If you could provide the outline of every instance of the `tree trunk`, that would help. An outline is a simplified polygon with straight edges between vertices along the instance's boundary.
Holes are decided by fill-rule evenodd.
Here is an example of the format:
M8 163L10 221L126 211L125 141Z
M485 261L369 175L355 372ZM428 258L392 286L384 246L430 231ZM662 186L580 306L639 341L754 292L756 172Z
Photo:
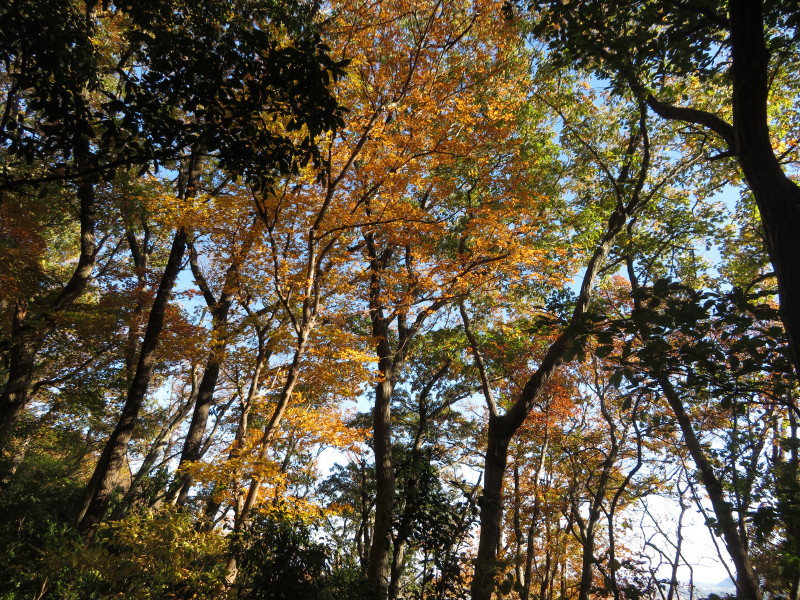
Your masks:
M385 376L384 380L377 384L375 404L373 411L373 440L375 457L376 485L375 518L367 571L367 579L373 600L383 600L388 597L390 573L390 555L393 514L396 485L392 453L390 404L393 386Z
M18 299L15 307L12 324L12 342L10 352L8 379L3 393L0 397L0 451L5 451L9 441L14 427L28 402L36 355L40 344L36 340L36 332L30 324L26 323L27 311L27 304L23 301Z
M369 550L372 544L372 532L370 528L372 511L374 507L374 501L368 488L369 476L365 460L359 460L359 472L360 520L358 529L356 533L356 543L359 554L359 566L362 572L366 572L369 559Z
M309 316L299 334L297 345L292 362L288 370L285 383L269 421L265 426L258 443L258 451L256 462L264 460L291 399L295 387L299 380L301 363L306 347L308 336L315 323L315 319ZM245 497L241 500L241 504L234 520L233 534L238 534L244 530L250 515L257 502L261 486L264 481L264 475L258 474L252 478ZM235 582L238 573L237 558L231 554L226 564L223 588L229 589ZM220 590L219 596L223 594L225 590Z
M405 569L405 552L407 547L408 537L396 539L393 546L388 595L389 600L397 600L399 595L401 578Z
M185 229L181 228L175 234L167 265L161 279L159 286L149 317L147 327L140 351L136 372L129 388L121 416L102 453L86 491L77 521L79 529L86 531L104 518L118 476L122 468L130 439L149 386L156 359L155 353L163 327L168 301L181 267L188 237Z
M389 600L395 600L399 597L400 581L405 569L405 552L412 532L414 515L419 511L421 498L419 491L419 475L423 459L423 447L427 434L429 419L427 407L427 398L436 382L440 380L446 373L449 367L449 361L423 387L419 394L418 401L418 409L419 419L412 448L409 473L405 488L406 492L405 504L403 512L399 519L398 529L393 550L389 591ZM441 410L447 405L441 405ZM434 415L439 409L433 411Z
M618 451L618 446L612 434L612 447L606 459L602 464L600 477L595 491L591 498L591 503L589 511L589 517L585 524L582 542L583 547L582 556L582 568L579 586L578 600L588 600L590 595L593 581L593 566L596 561L594 553L595 549L596 527L601 515L601 509ZM576 511L576 519L580 520L580 516ZM604 416L608 416L604 407L603 408Z
M502 499L503 478L507 464L508 445L516 429L509 435L502 426L502 417L491 416L489 420L487 447L485 460L483 493L479 501L481 526L478 550L475 563L475 570L471 588L471 596L473 600L489 600L495 587L498 553L501 545L503 508Z
M184 506L188 500L193 478L185 469L189 464L200 460L204 437L210 411L213 405L213 398L222 362L224 348L212 348L204 373L198 388L198 394L189 428L184 443L178 467L179 474L177 484L172 494L172 501L178 506ZM214 335L214 329L210 335Z
M481 528L474 576L471 588L472 600L490 600L493 588L502 528L502 489L507 460L508 445L532 409L536 400L562 361L569 344L575 335L575 331L589 307L595 280L615 238L626 222L626 213L615 210L609 217L606 231L595 249L585 271L578 300L569 324L549 348L538 369L527 381L515 402L504 415L490 414L484 476L484 491L480 504L480 518Z
M690 418L687 414L679 395L668 378L661 376L658 381L670 406L683 435L685 444L698 470L699 475L713 508L717 523L716 527L720 532L737 573L736 582L739 600L762 600L761 591L746 549L746 542L740 537L736 519L733 515L732 505L726 501L722 485L715 473L713 467L696 435Z
M526 538L523 533L522 529L519 461L515 457L513 472L514 491L513 510L514 546L514 561L515 579L519 588L524 587L526 582L524 574L524 553L523 548Z
M28 301L17 299L13 317L8 379L0 398L0 456L10 440L14 426L30 400L31 387L37 353L55 327L52 317L70 306L83 292L91 280L96 259L97 247L95 235L96 213L94 182L85 176L78 185L77 194L80 204L80 252L77 266L63 289L42 314L35 318L28 314ZM84 148L75 154L82 156L81 161L85 161L89 148Z
M199 386L193 414L184 444L178 468L179 473L177 485L173 493L173 500L177 506L184 506L188 500L192 484L192 475L185 470L186 466L201 459L204 437L211 408L214 404L214 396L221 367L225 357L228 338L227 326L229 313L239 286L239 266L251 249L260 221L257 217L251 226L240 252L232 260L226 271L221 294L217 301L200 269L194 247L190 246L191 256L191 268L212 315L211 348L205 370Z
M523 575L520 582L521 586L520 591L520 600L529 600L533 573L534 543L535 537L534 535L535 527L532 522L527 531L526 540L526 552L524 556Z
M391 401L397 371L402 360L400 348L395 353L389 342L389 326L394 317L387 318L384 314L381 284L383 271L392 255L394 249L390 246L379 257L372 234L366 234L365 239L370 259L370 282L369 297L372 334L376 348L380 380L375 387L375 402L372 415L373 449L375 457L375 470L376 492L372 541L370 547L366 573L369 599L374 600L384 600L388 599L391 574L392 526L396 489L396 484L392 450L391 423ZM399 331L403 329L398 322Z
M548 589L552 589L551 564L552 559L551 554L551 550L546 549L545 564L543 570L543 574L539 592L539 600L546 600Z
M722 137L736 156L747 184L754 196L765 232L767 248L778 283L781 315L788 339L796 374L800 376L800 262L800 234L800 187L785 174L772 148L769 129L768 108L770 78L769 57L765 36L762 0L729 0L732 92L731 102L733 115L732 126L716 115L705 111L668 105L648 95L647 104L663 118L699 124L712 130ZM634 81L632 87L637 90L641 86Z
M188 415L196 399L193 393L187 401L185 405L180 408L161 429L151 445L129 487L122 501L111 514L111 520L116 520L122 518L128 506L140 496L143 490L142 483L156 465L160 457L164 457L161 464L169 457L168 447L175 432Z
M400 516L396 535L393 542L388 596L389 600L397 600L400 588L400 583L405 567L405 554L413 525L412 520L418 504L413 490L417 487L417 472L419 460L417 456L413 456L410 470L409 479L406 485L407 496L404 511ZM415 455L419 452L416 446L413 451Z
M769 87L769 53L766 46L761 0L729 0L733 89L733 124L736 152L745 178L758 206L764 228L769 253L778 282L781 313L793 356L796 372L800 375L800 239L800 187L786 176L772 148L767 110Z
M267 366L271 356L270 342L267 338L268 328L257 325L255 327L258 338L258 350L252 374L246 395L241 401L241 411L234 441L228 453L227 462L232 462L241 454L249 429L249 414L260 386L262 373ZM218 488L225 487L222 482L216 481L204 508L204 528L209 531L213 526L217 513L222 505ZM228 480L237 480L239 475L239 469L235 469Z
M762 596L747 550L747 542L740 534L737 521L733 514L733 504L726 500L722 484L716 474L713 466L695 431L691 418L686 411L682 398L667 374L655 373L654 377L674 415L683 436L685 445L698 471L702 483L710 500L717 522L717 528L723 539L737 573L736 583L739 600L761 600ZM630 258L628 258L628 273L633 292L640 289ZM653 335L645 323L639 327L639 335L646 342L652 339ZM640 310L642 302L640 298L634 297L634 307Z

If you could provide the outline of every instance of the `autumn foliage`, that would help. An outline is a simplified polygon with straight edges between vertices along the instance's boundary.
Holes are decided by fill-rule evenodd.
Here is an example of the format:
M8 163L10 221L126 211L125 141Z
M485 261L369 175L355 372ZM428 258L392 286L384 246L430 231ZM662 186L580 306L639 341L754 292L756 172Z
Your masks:
M740 65L715 7L687 8L654 0L635 8L608 1L539 3L535 8L498 0L333 2L239 0L120 2L14 0L0 10L0 520L0 598L231 598L553 600L680 598L706 577L692 571L701 560L729 570L740 598L797 597L800 583L800 516L794 502L800 483L792 269L751 154L739 147L744 107L726 65ZM783 43L798 27L797 13L787 7L780 19L767 6L765 35L773 49L766 145L789 189L797 175L797 52ZM606 17L618 25L624 49L596 25ZM714 59L691 45L710 38L720 50ZM693 25L685 48L673 35L681 23Z

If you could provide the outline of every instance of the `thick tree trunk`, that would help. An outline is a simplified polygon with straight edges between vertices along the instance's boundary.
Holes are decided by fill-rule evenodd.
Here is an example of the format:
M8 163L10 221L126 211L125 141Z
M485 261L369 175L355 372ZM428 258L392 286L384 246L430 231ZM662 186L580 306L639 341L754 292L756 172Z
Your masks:
M769 53L766 46L761 0L729 0L733 88L733 123L735 147L744 176L758 206L765 232L768 249L778 283L782 318L792 351L796 372L800 375L800 261L800 187L786 176L772 148L767 111L769 88Z
M214 402L213 397L216 387L223 358L223 348L213 348L200 383L192 417L183 448L178 468L179 472L177 484L173 493L173 501L178 506L184 506L188 500L193 478L185 469L189 464L200 460L203 441L210 412Z
M385 318L381 286L383 271L392 255L394 249L390 247L379 256L372 235L368 233L365 237L370 259L370 317L373 337L376 347L380 380L375 387L375 401L372 418L373 449L375 457L375 470L376 492L373 531L366 572L369 600L387 600L389 593L391 570L392 527L396 490L396 484L392 450L391 421L391 401L397 372L402 361L402 350L395 352L389 342L389 327L394 317ZM401 336L403 327L398 324ZM403 342L398 339L398 348Z
M516 429L509 434L503 423L504 417L491 416L489 421L487 445L485 460L483 493L479 501L481 529L473 579L471 586L471 599L476 600L489 600L495 588L497 568L497 560L502 538L503 496L503 480L507 464L508 445Z
M405 554L408 542L408 537L395 540L393 547L388 595L389 600L397 600L400 592L400 583L405 567Z
M766 42L761 0L729 0L732 95L733 122L732 126L716 115L697 109L673 106L660 102L651 96L647 98L648 105L663 118L699 124L712 130L722 137L737 157L745 179L756 201L765 233L768 252L777 278L782 319L791 350L796 374L800 376L800 262L800 234L800 187L787 177L773 151L769 128L768 109L770 76L769 65L769 53ZM631 83L635 89L641 87L635 81Z
M586 526L582 541L581 570L581 575L578 588L578 600L588 600L591 589L593 578L593 565L595 561L594 553L595 539L595 519L590 519Z
M367 580L375 600L383 600L388 597L390 570L391 537L396 484L392 452L390 403L393 385L386 378L376 386L375 405L373 411L373 439L375 458L376 482L375 520L367 570Z
M136 372L129 388L122 414L101 455L89 484L77 519L78 527L82 530L86 530L100 522L104 517L119 474L122 468L130 439L149 386L156 359L155 353L163 328L166 311L171 292L181 268L188 236L185 229L181 228L175 234L166 268L162 276L159 286L149 317L147 327L140 351Z

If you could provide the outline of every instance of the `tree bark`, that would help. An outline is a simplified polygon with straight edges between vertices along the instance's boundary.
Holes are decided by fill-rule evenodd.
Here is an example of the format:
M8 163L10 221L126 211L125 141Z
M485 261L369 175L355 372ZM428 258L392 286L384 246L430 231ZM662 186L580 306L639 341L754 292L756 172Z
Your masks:
M391 245L379 255L372 234L366 234L365 240L370 260L370 315L373 339L376 346L380 379L375 388L375 404L373 410L373 448L375 456L376 484L375 519L367 569L367 582L372 600L386 600L389 595L391 575L392 529L396 490L396 477L392 452L391 403L392 395L406 359L411 341L428 317L445 304L445 300L437 300L426 309L419 312L411 325L407 321L408 314L400 310L389 316L385 315L382 294L383 271L395 251ZM397 343L394 349L390 343L390 326L394 320L397 324ZM410 271L409 248L406 248L407 265Z
M375 457L376 485L375 517L367 570L367 579L372 597L376 600L384 600L389 595L391 536L396 484L392 450L390 403L394 385L392 381L392 356L386 336L388 332L388 323L373 325L373 331L381 331L378 346L384 346L383 351L379 350L379 369L382 379L375 387L375 404L373 410L373 444Z
M391 401L393 392L406 358L410 341L422 325L427 316L443 305L443 301L434 302L429 310L420 312L410 327L407 322L407 314L401 310L386 317L382 294L383 272L395 251L392 245L379 254L372 234L365 234L364 239L370 261L369 266L370 277L369 300L372 334L376 349L380 379L375 388L375 404L373 410L373 450L375 455L376 485L375 516L366 574L369 597L373 600L385 600L389 597L392 566L392 529L396 490L396 478L392 452L391 415ZM397 343L394 349L390 343L390 324L397 320ZM406 248L407 260L410 249Z
M778 282L782 318L792 351L796 372L800 375L800 243L800 187L786 176L772 148L768 118L769 70L769 54L766 44L761 0L729 0L733 89L732 105L735 148L745 179L753 194L759 209L766 236L768 249Z
M85 531L100 522L105 516L116 481L123 465L129 442L141 408L144 402L156 361L155 353L163 328L166 311L170 296L181 267L188 237L186 230L180 227L174 237L167 265L161 279L159 286L149 317L147 327L140 351L136 372L129 388L121 416L102 453L86 491L77 519L79 529Z
M36 332L31 324L26 322L27 314L27 302L17 299L13 316L11 336L12 342L9 359L9 371L7 383L0 399L0 451L5 451L9 441L14 427L28 402L36 355L40 345L37 341Z
M471 597L475 600L490 600L496 584L497 559L502 537L503 496L502 492L504 475L507 465L508 446L513 434L509 434L504 426L503 417L492 415L489 420L484 472L484 484L483 493L479 500L481 527L473 581L471 585Z

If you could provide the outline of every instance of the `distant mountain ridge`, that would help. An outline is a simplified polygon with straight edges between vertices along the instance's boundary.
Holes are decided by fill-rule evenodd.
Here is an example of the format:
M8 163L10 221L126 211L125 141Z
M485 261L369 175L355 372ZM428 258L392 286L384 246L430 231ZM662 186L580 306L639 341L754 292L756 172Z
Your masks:
M680 599L689 598L700 599L709 598L712 594L722 598L735 594L736 587L733 581L728 576L718 583L702 582L697 582L693 584L693 590L689 590L691 584L683 582L679 584L678 592ZM663 589L668 587L668 584L662 584Z

